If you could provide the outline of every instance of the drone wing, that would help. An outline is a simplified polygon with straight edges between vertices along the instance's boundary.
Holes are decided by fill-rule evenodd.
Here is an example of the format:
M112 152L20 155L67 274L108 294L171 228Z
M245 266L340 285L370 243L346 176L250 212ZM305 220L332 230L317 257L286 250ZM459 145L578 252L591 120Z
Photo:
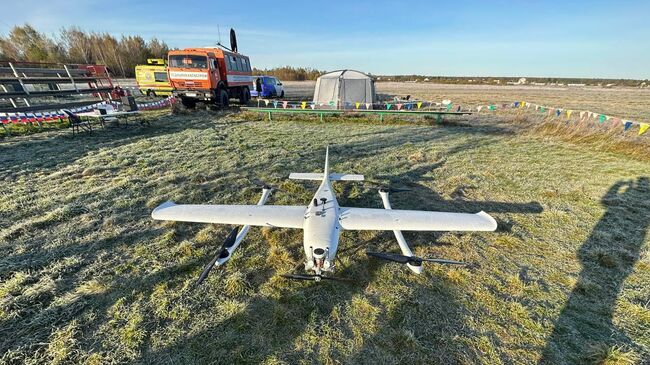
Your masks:
M187 222L211 223L275 227L294 228L303 228L303 224L305 211L305 207L301 206L230 205L178 205L173 202L166 202L154 209L152 213L152 218L158 220L182 221Z
M488 214L482 211L475 214L438 212L407 210L398 210L363 208L348 208L342 207L339 217L339 222L342 228L348 230L387 230L410 231L494 231L497 227L496 221Z

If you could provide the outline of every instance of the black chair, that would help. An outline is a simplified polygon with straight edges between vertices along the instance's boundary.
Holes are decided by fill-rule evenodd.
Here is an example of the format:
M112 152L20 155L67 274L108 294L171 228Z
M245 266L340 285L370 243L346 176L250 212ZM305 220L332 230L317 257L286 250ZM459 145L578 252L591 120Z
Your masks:
M75 132L78 133L83 130L92 133L92 128L90 122L86 120L86 121L82 120L79 116L66 109L62 109L62 112L66 114L70 123L72 129L73 137L75 134Z

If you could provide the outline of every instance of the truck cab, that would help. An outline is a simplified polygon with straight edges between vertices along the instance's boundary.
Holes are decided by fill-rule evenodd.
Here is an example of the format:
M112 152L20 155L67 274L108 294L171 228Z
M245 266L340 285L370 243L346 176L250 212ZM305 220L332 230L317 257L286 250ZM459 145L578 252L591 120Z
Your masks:
M168 73L170 82L174 90L173 94L178 98L185 107L192 108L200 101L214 104L224 108L229 106L230 99L238 99L240 104L246 105L250 99L250 91L253 87L252 69L248 57L238 53L226 51L219 48L190 48L170 51L168 55Z
M169 82L167 70L164 59L147 59L147 65L136 65L135 70L136 80L138 87L142 94L149 96L166 96L172 94L172 88Z

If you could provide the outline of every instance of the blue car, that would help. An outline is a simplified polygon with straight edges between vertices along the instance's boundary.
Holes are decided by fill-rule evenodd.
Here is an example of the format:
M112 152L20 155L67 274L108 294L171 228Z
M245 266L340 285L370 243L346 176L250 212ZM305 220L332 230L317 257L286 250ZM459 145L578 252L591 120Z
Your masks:
M265 98L269 98L276 97L283 98L285 94L284 91L283 84L276 77L270 76L258 76L255 80L255 90L258 96Z

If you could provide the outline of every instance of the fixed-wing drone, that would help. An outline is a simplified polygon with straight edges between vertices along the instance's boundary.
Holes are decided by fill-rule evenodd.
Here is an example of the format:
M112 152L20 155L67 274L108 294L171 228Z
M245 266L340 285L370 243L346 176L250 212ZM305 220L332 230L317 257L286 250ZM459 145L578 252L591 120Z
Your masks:
M312 200L307 206L265 206L273 187L263 185L261 197L257 205L178 205L173 202L165 202L152 211L152 219L190 222L244 225L240 230L238 226L232 230L211 262L206 267L196 284L201 284L214 265L220 266L229 260L232 254L247 234L250 226L295 228L304 230L305 271L314 271L314 274L301 274L283 275L288 278L306 280L337 279L323 274L333 271L341 230L393 230L402 254L371 252L366 253L377 258L406 264L414 273L422 273L422 262L433 262L443 264L463 264L462 262L440 259L414 257L401 231L494 231L497 227L496 221L484 211L474 214L405 210L392 210L389 200L389 193L396 191L389 188L378 189L385 209L339 207L332 186L332 181L364 181L363 175L330 173L329 166L329 149L326 149L324 173L291 173L289 179L322 181Z

